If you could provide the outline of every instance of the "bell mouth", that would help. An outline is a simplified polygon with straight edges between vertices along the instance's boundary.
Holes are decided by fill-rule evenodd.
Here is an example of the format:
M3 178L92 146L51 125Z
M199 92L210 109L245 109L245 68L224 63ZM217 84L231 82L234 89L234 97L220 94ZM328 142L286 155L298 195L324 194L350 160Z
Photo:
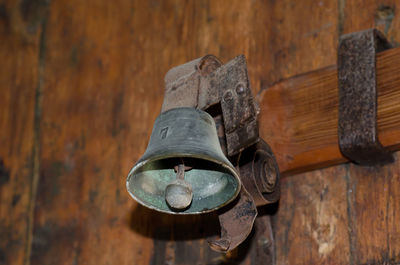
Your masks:
M196 158L191 155L189 157L182 154L179 158L175 157L168 158L156 157L154 159L140 162L132 169L128 176L126 185L129 193L136 201L144 206L160 212L171 214L198 214L207 213L218 209L228 204L236 198L240 191L240 180L235 170L228 165L205 158ZM184 180L192 187L192 200L189 206L183 209L175 209L168 204L166 200L166 190L168 186L176 180L176 173L174 170L174 166L180 163L182 158L191 169L185 172Z

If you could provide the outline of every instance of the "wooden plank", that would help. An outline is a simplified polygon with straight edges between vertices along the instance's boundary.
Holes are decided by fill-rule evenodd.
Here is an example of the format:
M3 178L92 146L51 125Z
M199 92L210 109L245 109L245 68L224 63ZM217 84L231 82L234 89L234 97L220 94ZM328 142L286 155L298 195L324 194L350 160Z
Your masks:
M338 97L336 65L325 68L291 78L278 83L262 92L261 99L260 134L271 146L276 156L281 171L286 175L336 164L347 161L339 151L337 136ZM400 105L398 101L400 90L400 48L395 48L377 54L378 109L378 127L379 139L384 146L392 149L399 148L400 130Z
M32 264L108 263L129 264L159 264L166 261L172 264L187 264L196 261L200 264L227 262L250 264L255 257L255 251L246 246L227 256L211 252L202 236L216 234L218 226L208 218L195 227L192 219L177 220L186 228L182 230L171 225L174 219L151 212L143 212L125 192L125 177L130 168L143 152L155 118L159 111L163 95L163 76L169 68L208 53L215 54L225 62L243 52L249 60L249 73L255 93L263 86L281 78L281 72L268 62L278 54L279 62L291 68L282 70L289 74L295 70L301 72L313 69L315 64L310 62L299 68L299 60L296 64L288 63L299 54L307 54L309 45L318 45L320 54L333 47L336 36L331 34L335 29L334 3L316 6L309 4L308 15L321 14L315 19L332 18L331 26L309 30L309 26L299 27L303 40L298 40L297 31L291 29L293 23L301 19L287 14L295 14L301 4L283 4L260 1L251 2L245 1L195 1L191 2L177 1L138 1L117 3L104 1L59 1L51 3L45 41L45 63L41 128L42 151L40 156L41 172L36 210ZM265 26L280 20L282 33L277 37L275 29ZM274 45L285 37L288 42L284 46ZM269 69L275 69L266 80L264 71ZM331 64L330 57L325 56L325 65ZM283 33L290 30L290 36Z
M288 177L281 179L282 192L278 210L274 218L278 264L398 264L400 249L399 245L400 231L398 223L400 205L398 188L400 184L400 173L399 153L395 153L396 163L383 167L362 167L350 164L337 166Z
M252 52L248 55L249 69L256 68L257 75L250 77L253 86L258 87L257 92L268 87L282 79L331 65L336 62L336 56L332 51L336 50L337 36L337 3L334 1L264 1L263 6L249 11L249 16L253 16L255 20L253 25L258 31L252 35ZM268 17L260 18L254 16L261 12L265 12L270 9ZM310 48L313 52L313 57L310 56Z
M393 226L389 227L389 219L395 217L393 210L399 209L392 209L393 205L390 203L391 191L394 189L390 186L393 176L398 174L393 169L398 169L399 165L395 164L384 168L374 167L361 167L350 165L349 192L352 193L349 203L352 208L349 218L352 218L353 228L353 249L352 254L353 264L376 264L388 262L392 259L396 259L397 252L389 253L389 247L392 245L389 239L393 236L398 236L398 233L393 234Z
M8 41L0 43L0 60L2 64L9 71L0 71L1 96L0 101L0 147L0 235L0 261L6 264L23 264L28 240L29 207L31 200L30 196L33 170L33 161L34 117L36 74L32 69L37 69L37 50L31 47L24 49L18 40L12 40L14 36L8 36ZM26 64L27 68L21 66Z
M353 166L350 174L347 165L343 165L286 178L282 180L282 193L279 210L274 218L276 234L278 264L367 264L396 263L396 258L398 242L398 225L395 224L398 211L396 188L399 184L397 174L389 180L375 182L376 187L372 184L365 189L366 183L371 183L373 177L368 177L364 180L364 172L353 172ZM309 169L300 163L311 165L311 167L328 165L340 155L337 144L329 141L325 142L326 146L332 145L334 148L312 153L305 152L301 156L295 156L298 163L294 163L291 154L298 147L319 146L320 140L310 138L306 144L300 140L293 144L292 140L287 141L287 135L299 137L305 130L300 129L310 128L314 129L311 136L327 134L335 141L337 136L328 133L336 134L336 120L329 120L318 119L320 126L307 123L307 119L299 120L298 127L293 132L292 123L284 120L289 117L293 119L309 115L313 117L329 116L337 107L336 92L331 93L321 82L328 82L336 89L336 74L329 76L326 72L334 71L335 67L323 69L321 74L325 74L326 78L320 81L317 76L321 73L310 73L312 80L304 80L302 76L298 76L294 80L280 83L272 87L273 91L264 91L272 96L267 99L264 94L261 104L261 110L262 118L260 123L264 130L269 130L265 137L270 144L269 136L273 137L275 155L278 151L281 169L287 174ZM312 234L307 228L313 226L317 232L323 230L323 225L316 225L316 219L315 214L320 208L313 203L307 203L317 201L317 196L323 189L317 183L339 189L337 199L329 198L324 204L329 205L329 201L337 200L340 206L337 212L330 212L325 218L341 216L343 221L338 227L342 238L337 248L344 250L333 255L325 256L325 260L319 260L318 251L319 247L313 243ZM338 16L339 34L360 30L374 26L375 10L379 5L376 1L343 1L339 1L339 12ZM378 112L386 118L379 121L380 130L385 130L387 139L399 139L397 134L389 133L389 129L396 117L398 110L394 110L395 102L388 102L387 108L382 108L381 103ZM313 102L300 109L295 107L288 109L283 108L284 103L292 107L293 97L300 95L299 99ZM397 99L396 92L385 87L386 93L379 93L379 100ZM319 86L321 90L311 93L301 95L301 91L309 86ZM264 101L268 101L271 106L280 106L273 115L263 106ZM389 30L389 39L396 43L395 31L392 26ZM379 87L383 85L394 85L378 77ZM362 181L363 189L356 191L354 184ZM387 170L381 170L374 175L388 175ZM278 93L278 86L282 90L289 89L290 93ZM319 109L322 114L310 112L315 108ZM382 215L387 217L388 226L384 224ZM347 28L352 24L358 24L358 28ZM327 99L323 104L318 100L320 97ZM363 217L359 221L355 213L359 213ZM388 184L392 187L390 194L384 194L388 192ZM319 174L323 175L323 179L314 178ZM389 63L394 63L398 70L398 63L394 60ZM325 131L327 125L331 126L332 130ZM386 236L390 244L383 242ZM360 23L360 21L368 21L367 25ZM391 56L387 56L385 60L392 60ZM381 5L388 5L385 0ZM321 163L325 158L328 163ZM361 238L357 238L358 234L362 234ZM308 57L302 57L307 62ZM392 172L396 172L395 168L390 170ZM397 23L395 18L392 25ZM383 30L382 25L377 26ZM292 86L293 90L286 88ZM273 125L278 127L270 129ZM328 172L332 170L341 172ZM337 251L336 246L333 251Z
M197 23L190 14L199 9L197 2L189 3L166 1L161 3L140 1L116 3L100 1L58 1L51 4L46 35L46 47L41 128L42 132L41 173L35 218L35 229L31 264L83 264L90 263L105 264L109 263L128 264L191 264L195 262L202 264L224 260L226 256L210 251L204 236L216 236L218 226L216 217L179 218L160 214L137 205L128 195L125 188L125 180L130 168L144 152L155 118L159 112L163 95L163 76L172 65L191 60L200 52L196 50L197 39L192 38L193 31L187 25L197 30ZM177 12L176 16L171 17L169 12Z
M344 177L345 167L331 168L291 177L286 177L281 180L282 193L278 211L273 217L276 245L276 264L347 264L349 259L348 253L350 249L347 230L346 199L346 183ZM260 88L264 89L262 93L274 92L268 87L282 79L332 65L336 62L336 49L338 33L338 15L337 2L333 1L275 1L272 8L271 19L265 28L273 28L273 34L261 38L261 45L257 45L259 51L258 55L271 52L270 56L267 61L258 60L256 64L259 70L256 82L260 82ZM261 114L260 118L261 134L267 142L271 144L278 159L281 169L286 169L282 162L290 159L288 151L280 149L282 145L289 146L285 135L290 128L283 125L287 116L285 108L290 107L290 99L277 93L267 98L269 106L282 105L271 114L261 101ZM264 100L266 96L261 93L260 98ZM264 132L272 127L268 134Z
M399 227L398 220L400 191L399 186L399 153L397 153L395 163L384 167L366 168L351 165L349 171L349 185L352 196L349 197L349 220L352 224L353 241L351 254L352 264L398 264L400 252L399 241ZM386 34L388 39L396 45L399 40L398 30L400 23L395 11L398 7L398 1L389 0L381 1L370 0L366 1L353 0L346 3L344 26L344 32L351 32L370 27L376 27ZM397 99L399 94L395 80L381 78L379 87L378 108L378 128L381 140L384 145L398 147L399 131L398 125L399 113ZM392 65L399 69L399 65L395 58L398 54L392 54L392 58L386 58L382 64L389 64L383 71L389 71ZM359 16L350 15L356 10L360 10ZM391 72L393 76L398 76L398 72ZM362 4L364 8L358 8Z
M288 177L282 179L282 192L279 210L274 217L276 231L278 264L398 264L399 260L399 194L399 153L395 153L395 164L380 168L369 168L352 165L342 165ZM276 141L276 151L280 153L281 168L288 174L307 169L336 163L342 160L335 160L340 156L336 140L336 120L330 118L337 107L337 92L333 92L326 87L336 88L335 66L284 81L271 88L277 91L264 91L272 96L268 99L262 97L262 102L267 101L273 106L279 106L283 102L291 107L294 99L308 103L303 107L288 109L281 108L275 113L280 116L270 115L262 110L263 119L261 125L266 127L286 125L280 130L272 129L275 133L272 138ZM338 27L339 34L357 31L376 26L387 34L390 41L397 45L399 21L395 15L396 1L374 1L338 0ZM397 125L399 110L396 105L398 85L398 49L378 55L378 68L384 64L390 67L378 69L379 104L378 111L378 129L384 145L394 145L399 138ZM330 212L326 217L334 220L336 216L341 216L343 221L339 226L339 234L342 238L341 245L336 248L344 250L324 261L317 260L318 247L310 243L313 234L306 228L316 223L315 212L321 209L314 204L325 185L330 188L337 188L337 197L327 199L326 206L336 199L339 206L336 212ZM298 147L316 149L320 148L321 152L305 152L302 157L298 156L296 165L290 155ZM314 93L302 94L309 87L320 87ZM317 124L311 124L303 117L317 117ZM304 128L313 129L309 138L304 138ZM291 139L286 142L286 136L299 137L296 146ZM393 80L383 78L379 72L389 71L386 75ZM288 93L277 94L279 86ZM322 230L324 225L316 225L314 231ZM294 148L281 151L281 149L290 144ZM299 121L295 129L291 128L295 119ZM327 140L323 145L319 145L321 139ZM320 173L323 179L316 178ZM301 135L306 143L300 141ZM325 79L317 77L325 75ZM348 243L346 247L345 241L347 237ZM311 138L318 136L318 140ZM278 144L278 139L283 141ZM326 130L327 125L330 129Z
M256 254L248 242L236 252L226 256L211 252L204 237L216 235L218 226L213 218L176 219L143 210L128 197L124 185L126 173L143 152L154 120L158 113L162 99L164 74L171 67L211 52L226 61L240 53L246 54L254 93L283 78L331 65L336 60L337 24L336 2L288 1L171 1L153 2L139 1L114 3L103 1L58 1L52 3L44 40L43 103L43 119L40 124L42 148L39 193L35 215L35 227L32 264L105 264L109 263L128 264L209 264L226 263L255 264ZM301 263L294 258L299 254L303 262L335 264L337 259L347 264L349 248L345 231L347 222L343 218L343 191L346 184L343 179L337 180L337 175L342 176L343 167L283 179L283 205L276 219L278 260L292 264ZM17 101L15 109L16 133L1 139L7 148L22 143L24 156L32 151L33 123L25 114L33 111L33 103L24 96L11 96L15 101L7 101L9 93L35 93L32 84L36 85L37 65L28 63L38 58L37 46L22 46L19 42L7 38L8 46L0 52L8 61L18 48L23 55L16 55L18 63L2 64L25 78L21 84L11 79L8 71L0 75L6 81L0 87L24 87L6 92L4 110ZM2 213L8 214L12 204L13 192L24 194L17 203L24 212L28 202L24 176L32 175L31 167L20 170L21 160L16 157L7 157L4 164L11 173L10 182L0 189ZM399 196L392 191L387 197L390 202L387 227L391 227L389 250L397 253L397 203ZM15 210L6 221L7 229L14 223L19 237L26 228L26 212L20 214ZM12 256L14 264L19 264L29 255L17 244L15 248L7 247L6 264ZM11 128L15 122L8 112L1 112L1 128ZM282 224L289 224L289 216L283 216L292 210L296 212L294 227L285 232ZM326 224L330 215L340 218L333 226ZM385 122L390 125L396 113L391 107L386 112L393 112ZM390 179L391 185L398 185L398 175ZM294 239L293 246L288 248L286 238ZM331 229L337 229L338 235L331 239ZM327 186L330 192L325 198L323 192ZM294 199L299 201L300 209L295 208ZM308 190L311 195L307 198L302 189ZM305 153L305 159L313 159L312 155ZM11 241L1 241L1 247ZM307 254L296 253L296 248ZM314 56L309 56L311 46ZM18 122L23 117L27 123ZM302 246L303 241L310 249ZM23 63L29 67L19 67Z
M0 79L0 207L0 264L21 265L29 261L29 257L32 229L32 217L35 191L34 182L34 176L37 169L36 157L38 145L35 124L38 120L37 105L37 93L39 85L38 72L40 67L39 58L41 25L43 17L42 12L45 6L38 8L37 5L26 2L22 3L13 1L1 1L0 6L0 60L1 64Z
M343 17L343 34L349 33L375 27L384 33L390 41L397 45L399 42L400 37L398 29L400 25L400 21L397 16L396 12L398 1L394 0L385 0L381 1L373 0L356 0L346 1L344 0ZM358 12L356 17L353 12ZM359 8L361 4L363 8Z
M275 234L276 238L277 264L349 264L349 254L350 250L347 215L346 186L346 165L305 173L294 177L286 177L281 181L282 192L278 210L274 218Z
M399 201L398 152L395 163L382 168L369 168L347 165L316 171L324 174L324 183L329 183L329 187L335 186L331 181L339 181L343 187L343 177L346 183L345 194L339 193L340 200L347 200L346 207L339 210L339 215L344 216L347 210L347 222L349 246L342 249L346 250L331 259L333 264L397 264L399 255L399 228L398 223ZM387 16L394 7L394 1L339 1L343 6L343 15L338 17L344 19L338 23L343 25L341 33L347 33L375 26L388 33L388 38L396 43L396 33L394 29L398 27L398 20L389 21ZM399 110L396 105L398 81L383 78L378 76L379 97L378 118L378 128L383 145L395 145L399 137L397 123ZM291 208L291 198L296 197L296 202L303 199L297 199L296 195L304 193L304 187L297 189L299 185L310 185L316 181L307 178L316 172L309 173L283 179L282 184L283 192L280 208L275 218L277 226L277 248L291 247L291 242L279 240L280 235L287 233L287 238L297 238L305 229L302 225L296 230L292 228L290 222L281 222L290 218L290 213L297 210L297 205ZM334 87L336 74L327 77L329 85L322 85L322 80L317 77L311 80L303 81L300 76L287 86L296 86L302 89L307 86L320 86L322 91L330 94L321 96L331 100L323 103L313 98L319 98L321 94L312 94L308 95L314 103L307 104L309 112L316 108L328 118L337 104L337 93L332 93L325 87ZM327 157L331 154L330 159L335 159L339 153L337 148L331 150L327 149L320 153L312 153L301 162L309 163L313 166L326 160L331 163ZM395 49L378 56L378 69L382 64L393 65L393 70L397 70L399 66L396 60L398 53ZM315 125L313 135L329 134L333 141L336 136L332 137L335 129L321 132L320 126ZM313 214L305 215L302 221L306 227L313 223ZM325 170L344 168L344 174L329 174ZM315 197L313 193L321 190L316 188L305 194L305 199L310 200ZM307 76L317 75L336 70L333 66L332 69L323 69L318 73L311 73ZM322 264L311 257L305 259L305 264ZM318 118L319 123L325 122L333 128L335 122ZM283 263L288 261L288 257L282 252L278 255ZM299 251L292 250L293 256L302 255L301 247ZM310 137L308 144L315 147L319 140L313 142ZM308 239L300 236L300 242L306 244ZM389 68L382 67L380 71L393 71ZM347 261L339 261L335 260L346 256ZM391 76L396 78L397 72L390 72ZM325 146L338 144L328 141ZM282 111L282 117L287 117L286 111ZM315 207L311 205L309 211L315 211ZM323 115L318 113L313 116L320 117ZM287 207L285 197L290 201ZM292 189L287 194L288 185ZM288 98L286 102L291 102L292 98ZM310 129L313 125L304 125ZM298 135L304 131L297 130ZM381 12L386 9L386 15ZM354 16L356 10L359 15ZM300 111L300 115L307 116ZM293 264L292 260L286 264ZM305 112L306 107L301 109ZM289 113L294 110L287 110Z
M383 192L387 192L388 200L385 208L381 209L387 211L387 229L388 233L386 236L388 244L387 245L386 259L399 260L400 250L400 228L399 224L400 216L400 173L400 163L397 162L393 165L387 169L388 175L387 179L388 179L386 186L388 188ZM398 152L396 157L398 162Z
M351 255L353 260L352 264L396 264L399 260L400 249L399 244L400 231L398 221L400 209L399 198L400 200L400 193L398 190L400 183L399 169L400 171L399 153L396 153L396 162L390 165L383 167L361 167L350 164L349 175L349 201L349 220L352 224L353 247Z
M50 7L45 42L45 61L42 116L40 125L42 146L40 157L41 171L35 213L35 222L31 264L148 264L152 256L153 241L145 232L154 230L152 224L145 222L145 216L134 215L137 206L126 192L125 181L127 172L146 147L145 139L150 132L153 121L161 104L162 92L162 75L154 75L155 59L151 53L153 48L149 41L154 35L141 31L150 11L145 12L147 3L142 2L80 1L56 1ZM140 225L140 231L131 228L131 221Z

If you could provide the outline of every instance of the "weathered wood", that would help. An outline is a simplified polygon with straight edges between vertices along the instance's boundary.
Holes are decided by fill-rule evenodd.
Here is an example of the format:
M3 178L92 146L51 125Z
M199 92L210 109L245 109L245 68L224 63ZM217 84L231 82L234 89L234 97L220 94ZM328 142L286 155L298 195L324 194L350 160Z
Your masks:
M39 83L38 77L39 65L39 43L43 8L37 9L28 9L29 3L25 2L20 5L12 1L1 1L0 8L0 95L0 264L17 265L23 264L29 261L30 244L32 239L32 218L35 192L34 177L37 170L37 129L34 125L34 121L38 120L37 105L37 94Z
M278 211L274 218L277 240L278 264L399 264L399 227L398 223L399 203L399 165L397 152L395 163L382 168L367 168L354 165L342 165L284 178L281 184L283 191ZM388 34L388 39L396 44L398 40L399 19L394 16L396 1L358 1L338 0L338 30L339 34L357 31L376 26ZM396 74L399 68L397 57L398 48L378 55L378 66L385 64L390 68L379 68L378 72L386 72L389 79L378 77L379 92L378 125L381 140L386 146L391 141L396 141L400 138L397 133L398 110L395 101L398 99L394 82L398 82ZM321 113L308 114L318 118L320 125L306 123L304 127L313 128L313 137L327 134L332 141L337 136L333 136L335 123L330 119L326 120L320 117L331 117L338 94L330 93L331 90L322 87L322 81L334 86L336 75L326 76L326 72L336 71L334 67L330 69L323 69L318 73L310 73L308 83L301 76L295 77L301 91L308 86L319 86L321 90L316 94L303 95L305 100L314 102L302 108L295 118L308 116L307 110L318 109ZM316 213L321 212L320 208L329 210L321 218L329 221L329 229L338 220L343 220L334 235L340 238L340 244L332 240L326 245L327 249L334 247L331 253L325 256L318 254L319 246L313 240L318 231L323 231L323 225L312 226L316 223ZM328 158L334 159L340 154L338 149L326 149L310 154L306 152L303 160L299 159L297 165L303 164L321 163L321 159L331 163ZM336 190L335 198L323 199L323 186ZM285 100L288 104L294 99L282 97L277 93L275 98L268 100L274 106L274 100ZM312 148L318 149L321 137L312 142L310 137L308 142ZM284 120L293 109L281 109L279 113ZM296 135L286 131L294 128L286 127L279 133ZM334 146L333 142L322 142L323 146ZM281 82L287 86L295 87L296 83ZM304 132L299 122L297 130L300 134ZM325 80L317 79L320 73L325 76ZM322 104L318 99L322 97L327 100ZM271 118L277 120L276 124L283 121L278 118ZM300 91L293 91L294 95L299 95ZM287 161L293 158L282 158ZM383 138L381 132L386 132ZM332 129L326 131L327 126ZM287 164L281 167L288 168Z
M398 264L400 251L399 242L399 220L398 222L400 192L399 171L399 152L395 156L396 162L384 167L366 168L349 165L349 188L348 192L349 222L353 223L350 228L353 236L351 256L352 264ZM388 65L381 69L397 79L391 79L389 75L385 78L378 79L378 127L381 143L386 146L397 145L392 147L397 148L400 137L398 125L400 114L399 104L396 102L399 94L397 87L400 65L396 57L400 54L394 52L389 56L385 56L383 63ZM400 25L400 20L395 15L395 9L399 7L397 1L371 1L367 2L356 0L347 4L346 13L347 18L344 24L344 32L349 32L375 26L379 28L388 35L388 39L397 44L399 40L398 29ZM355 10L361 5L366 7L361 9L360 16L354 17L349 14ZM392 66L396 68L391 71Z
M315 106L307 105L294 110L287 107L293 99L284 97L277 90L265 89L273 84L283 91L294 85L277 81L307 72L325 68L335 63L337 39L340 34L377 26L387 33L390 41L397 43L399 23L395 0L381 2L348 0L328 1L121 1L62 1L51 1L47 17L47 1L11 1L12 8L25 14L22 20L10 18L8 3L0 5L0 57L1 61L0 84L2 95L0 99L0 152L8 181L0 187L0 264L260 264L257 246L262 226L237 251L224 255L213 252L207 246L206 238L216 236L219 232L215 216L175 218L150 211L134 203L125 190L125 177L130 168L145 150L153 122L159 111L163 95L163 76L169 68L209 53L214 54L225 62L243 52L248 60L249 75L255 95L263 88L261 125L263 134L272 125L280 127L264 138L270 143L274 141L281 168L288 173L292 173L289 164L316 161L330 154L330 148L313 154L307 152L293 158L287 156L306 141L313 149L320 141L300 140L293 146L284 135L312 128L315 135L333 125L330 120L315 126L304 119ZM397 162L391 166L376 170L344 165L307 173L282 179L282 198L274 220L276 238L277 264L346 264L399 262L399 166ZM300 94L309 85L298 76L298 82L303 82L301 89L292 93L305 101L313 101L325 114L334 109L333 94L327 100L325 109L318 100L332 94L320 84L337 78L332 75L325 80L313 79L312 85L321 87L316 94ZM377 109L387 117L380 121L380 129L389 132L398 114L395 102L390 102L387 108ZM30 211L35 204L32 257L29 253ZM288 112L293 112L304 123L295 128L287 122ZM265 113L266 92L272 94L267 107L280 106L276 115ZM391 100L396 91L389 88L379 95L379 100ZM378 77L379 86L392 86L392 81ZM39 180L37 201L34 197L34 179ZM395 57L386 56L387 64L397 64ZM385 138L399 139L399 135L391 131ZM263 216L256 221L262 224Z
M346 161L339 151L337 135L338 109L338 83L336 65L325 68L284 80L263 91L262 96L260 116L260 133L268 142L276 155L278 163L283 174L289 174L337 164ZM378 132L381 143L386 147L397 150L400 145L400 106L399 102L400 84L400 48L395 48L377 54L378 113Z
M145 137L150 133L152 123L161 104L162 87L155 84L162 84L162 76L153 76L152 46L147 43L152 34L147 33L145 38L139 35L145 21L132 15L136 7L143 11L147 7L140 7L142 0L135 3L104 1L55 1L50 6L44 46L45 63L42 107L41 130L40 178L35 211L35 222L31 264L148 264L151 258L153 242L152 238L142 234L149 230L154 231L153 225L142 220L145 216L132 214L136 207L125 190L125 176L129 168L145 149L146 145ZM140 231L131 229L130 221L140 225ZM142 80L154 80L149 83Z
M248 59L249 72L254 92L258 91L262 85L272 83L282 77L278 71L271 72L267 69L275 69L274 65L268 63L278 53L278 61L287 64L299 54L307 54L309 45L315 45L321 31L310 30L307 25L298 29L303 36L303 45L296 51L293 44L297 42L297 30L289 36L283 33L278 37L275 30L265 26L276 20L282 20L281 31L290 30L294 21L284 19L287 13L296 14L299 4L283 6L272 3L241 1L211 2L176 2L172 1L152 2L137 1L120 3L92 1L58 1L52 2L49 12L45 44L45 63L41 128L41 177L35 215L35 227L32 264L62 264L91 262L101 264L111 260L115 263L144 264L159 264L165 261L174 264L232 262L250 265L256 252L245 250L249 248L245 244L237 252L226 256L211 252L202 236L206 232L190 231L187 225L181 230L175 229L174 218L147 211L143 214L125 192L124 182L126 173L143 152L154 120L158 113L163 95L163 76L169 68L208 53L214 54L226 61L243 52ZM321 45L333 46L336 36L329 33L330 27L325 27L321 33L329 42L320 41ZM310 5L310 15L318 11L334 21L334 16L323 7ZM300 68L290 68L301 72L313 69L314 65L309 63ZM207 219L200 223L211 224L211 230L217 233L218 225ZM203 219L184 219L180 221L196 228L194 221ZM283 47L269 41L279 42L279 38L289 38ZM127 216L132 216L131 226L126 224ZM159 222L166 224L166 229L160 229ZM254 41L253 36L259 36L260 43ZM334 3L329 3L329 8L334 8ZM199 230L205 230L201 224Z
M400 197L398 189L400 184L398 154L396 153L396 163L383 167L361 167L354 165L342 165L284 178L282 182L282 194L278 212L274 218L276 235L278 264L397 264L400 251L399 244L400 231L398 223L399 201Z
M282 192L278 212L274 220L276 230L277 264L349 264L349 251L350 253L348 228L346 191L346 170L348 166L344 165L307 173L292 177L287 177L281 180Z
M398 209L398 203L400 196L398 189L399 185L399 162L384 168L364 168L351 165L349 172L349 203L352 204L349 214L349 218L353 224L352 231L352 235L354 238L353 253L352 253L354 264L374 264L377 262L382 264L396 261L399 253L398 239L400 235L398 220L396 220Z

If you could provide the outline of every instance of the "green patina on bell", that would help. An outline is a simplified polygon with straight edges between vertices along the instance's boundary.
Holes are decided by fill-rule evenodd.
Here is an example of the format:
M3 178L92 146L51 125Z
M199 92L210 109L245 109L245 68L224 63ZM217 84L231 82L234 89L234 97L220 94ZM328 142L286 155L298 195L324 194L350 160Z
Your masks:
M192 108L177 108L161 113L156 120L148 146L144 154L131 170L127 179L127 189L131 196L142 205L155 210L173 214L198 214L213 211L227 204L236 198L240 190L241 184L236 170L222 152L218 139L216 128L213 118L206 112Z

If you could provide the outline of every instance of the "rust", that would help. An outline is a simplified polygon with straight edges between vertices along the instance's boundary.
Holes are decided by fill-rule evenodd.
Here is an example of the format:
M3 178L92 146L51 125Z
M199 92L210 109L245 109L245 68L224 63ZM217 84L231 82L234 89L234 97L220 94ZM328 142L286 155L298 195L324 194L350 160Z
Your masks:
M378 139L377 124L377 93L376 70L376 53L384 50L390 48L390 45L384 36L376 29L370 29L364 31L343 35L340 40L338 51L338 69L339 91L339 111L338 130L339 146L343 155L349 159L361 165L370 165L383 164L394 161L391 153L382 146Z
M245 57L241 55L218 68L203 81L201 83L199 98L199 107L206 108L216 103L220 103L223 118L226 137L227 151L228 156L238 155L241 151L257 142L259 136L258 132L257 115L256 109L251 91L247 70Z
M279 198L280 193L279 184L279 170L273 154L269 147L259 136L259 130L257 120L257 109L251 91L247 70L245 56L238 56L224 65L214 56L208 55L171 69L165 77L165 96L161 112L178 107L192 107L204 110L213 116L217 129L220 144L224 154L228 156L233 164L237 164L242 182L242 186L239 198L226 209L218 215L221 228L221 237L208 242L213 250L220 252L228 252L234 249L246 239L252 230L257 214L257 207L276 202ZM267 235L269 244L264 244L256 249L261 251L258 256L269 263L273 261L273 237L269 217L267 217L267 222L262 225L263 236Z
M203 57L202 57L198 64L198 68L202 76L206 76L213 72L214 71L222 65L221 61L216 57L212 55L207 55Z
M198 71L199 67L199 63L201 63L201 58L199 58L179 66L173 68L168 71L165 77L165 92L164 99L162 107L161 112L164 112L170 109L181 107L197 107L198 96L199 90L199 84L201 73Z
M250 233L257 215L257 209L254 203L253 199L243 186L242 186L238 201L233 207L218 215L221 227L221 237L218 239L209 241L209 244L212 249L216 251L225 253L234 249L246 239Z
M279 169L277 163L270 147L261 138L260 141L253 147L242 154L240 169L240 177L243 184L254 200L257 206L261 206L277 202L280 196L280 184L279 180L280 178Z
M258 142L258 132L257 113L250 87L245 57L241 55L222 65L222 64L215 56L207 55L203 57L173 68L168 72L165 78L165 94L162 108L162 112L173 108L182 107L194 107L205 110L215 105L220 104L222 117L224 122L224 127L227 155L232 156L236 155L246 148Z

